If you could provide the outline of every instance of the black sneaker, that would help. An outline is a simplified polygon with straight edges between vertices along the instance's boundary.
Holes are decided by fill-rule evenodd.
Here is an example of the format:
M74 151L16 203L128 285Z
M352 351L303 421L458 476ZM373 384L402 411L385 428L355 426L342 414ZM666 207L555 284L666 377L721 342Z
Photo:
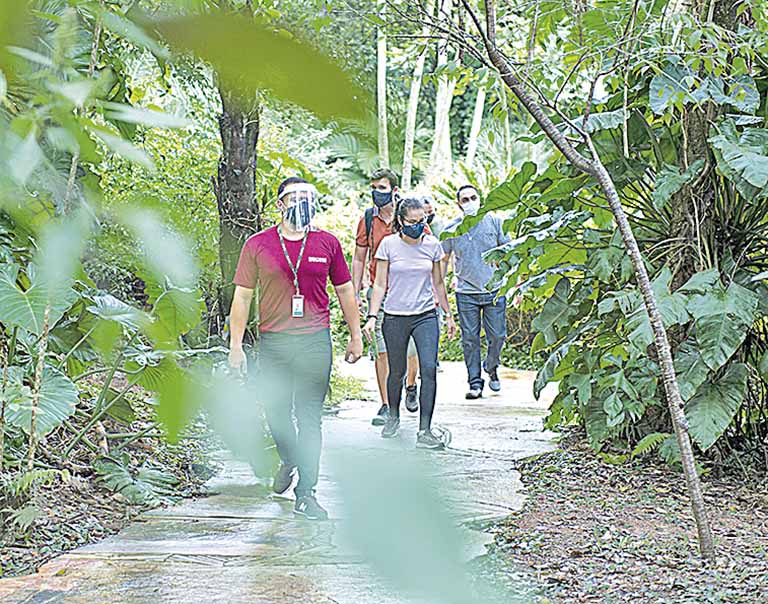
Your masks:
M497 392L501 391L501 386L499 378L498 379L497 369L492 369L494 370L488 372L489 378L489 387L492 391Z
M301 516L311 520L328 520L328 513L317 501L313 494L297 496L294 510L294 514Z
M377 426L383 426L389 416L389 406L383 403L376 416L372 420L372 425Z
M420 448L436 450L437 449L443 449L445 446L442 440L435 436L429 429L425 430L420 430L417 435L416 447Z
M293 482L295 472L297 467L281 463L273 478L273 491L278 494L282 494L287 491Z
M400 424L400 420L399 417L395 417L390 415L387 419L381 434L382 438L392 438L396 436L398 432Z
M406 409L410 412L414 412L418 411L418 389L416 384L415 384L411 386L406 386L405 392L406 390L405 405Z
M470 389L465 396L465 398L469 400L473 400L478 399L482 397L482 390L481 388L477 388L476 387Z

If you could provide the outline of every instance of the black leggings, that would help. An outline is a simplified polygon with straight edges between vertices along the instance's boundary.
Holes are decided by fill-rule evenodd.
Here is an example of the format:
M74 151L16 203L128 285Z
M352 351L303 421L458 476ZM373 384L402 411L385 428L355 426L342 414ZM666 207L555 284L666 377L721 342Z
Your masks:
M439 334L438 316L434 309L421 314L404 316L385 314L382 329L388 354L389 374L387 380L387 390L391 415L398 417L401 397L402 385L407 366L407 351L409 338L413 337L417 349L421 378L420 401L420 430L430 429L436 395L436 381Z

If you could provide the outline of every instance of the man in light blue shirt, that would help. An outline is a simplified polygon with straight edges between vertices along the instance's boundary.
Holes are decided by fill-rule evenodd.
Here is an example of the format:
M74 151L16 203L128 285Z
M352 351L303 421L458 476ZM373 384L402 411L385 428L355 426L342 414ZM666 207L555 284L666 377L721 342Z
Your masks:
M479 399L482 395L484 383L481 370L481 326L485 330L487 345L487 355L482 365L489 377L489 388L494 391L499 391L501 387L497 372L506 335L506 298L498 295L499 285L491 282L495 268L485 262L482 257L485 252L510 241L509 236L503 231L501 218L486 213L479 223L462 236L446 238L442 242L446 255L443 261L444 274L451 256L455 257L456 295L462 341L463 354L468 373L469 390L466 399ZM470 185L464 185L456 192L457 202L464 215L476 215L482 204L477 189ZM463 220L463 216L449 223L444 230L449 231L454 228Z

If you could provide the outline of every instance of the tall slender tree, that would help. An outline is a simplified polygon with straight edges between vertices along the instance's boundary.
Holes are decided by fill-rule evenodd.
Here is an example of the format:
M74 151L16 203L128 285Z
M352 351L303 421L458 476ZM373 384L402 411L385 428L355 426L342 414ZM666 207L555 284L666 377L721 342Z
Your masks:
M715 559L715 548L698 475L682 399L675 371L670 343L645 262L620 200L617 188L613 181L588 133L582 130L581 135L589 151L589 156L581 153L547 114L530 90L514 64L507 59L497 45L496 28L496 4L494 0L484 0L485 21L484 25L468 0L460 0L473 21L484 46L484 51L491 65L496 69L504 83L527 112L531 114L546 136L573 166L596 180L612 212L631 262L651 326L662 375L665 395L681 457L682 465L698 534L700 550L703 557L710 560Z
M456 82L455 78L449 76L445 73L440 73L438 80L435 107L435 121L434 134L426 180L430 185L434 184L443 176L452 171L452 151L450 125L450 113ZM437 58L436 65L438 71L447 67L450 46L448 36L441 36L437 43ZM449 23L453 7L453 0L439 0L437 18L439 22Z
M379 25L377 32L377 115L378 137L378 152L380 164L388 167L390 163L389 154L388 128L387 105L387 39L384 25ZM378 8L382 18L386 7L386 0L378 0Z
M478 140L481 129L486 97L486 90L484 86L479 86L477 92L473 113L473 117L470 130L465 160L465 164L469 169L473 166L477 150Z
M403 154L402 185L405 190L410 189L413 171L413 158L418 108L424 70L428 50L428 46L425 44L418 55L411 82L406 120L404 150ZM427 0L426 9L426 16L431 17L434 11L435 0ZM422 36L426 39L429 33L429 26L425 23L422 29Z

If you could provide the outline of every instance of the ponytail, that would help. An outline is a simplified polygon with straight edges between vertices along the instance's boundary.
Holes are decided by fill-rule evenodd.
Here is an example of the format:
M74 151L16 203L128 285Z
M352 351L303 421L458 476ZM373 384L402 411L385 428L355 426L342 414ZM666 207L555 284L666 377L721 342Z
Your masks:
M413 209L423 209L424 205L421 199L414 194L405 193L402 196L398 195L396 200L392 226L392 232L398 234L402 232L403 222L409 211Z

